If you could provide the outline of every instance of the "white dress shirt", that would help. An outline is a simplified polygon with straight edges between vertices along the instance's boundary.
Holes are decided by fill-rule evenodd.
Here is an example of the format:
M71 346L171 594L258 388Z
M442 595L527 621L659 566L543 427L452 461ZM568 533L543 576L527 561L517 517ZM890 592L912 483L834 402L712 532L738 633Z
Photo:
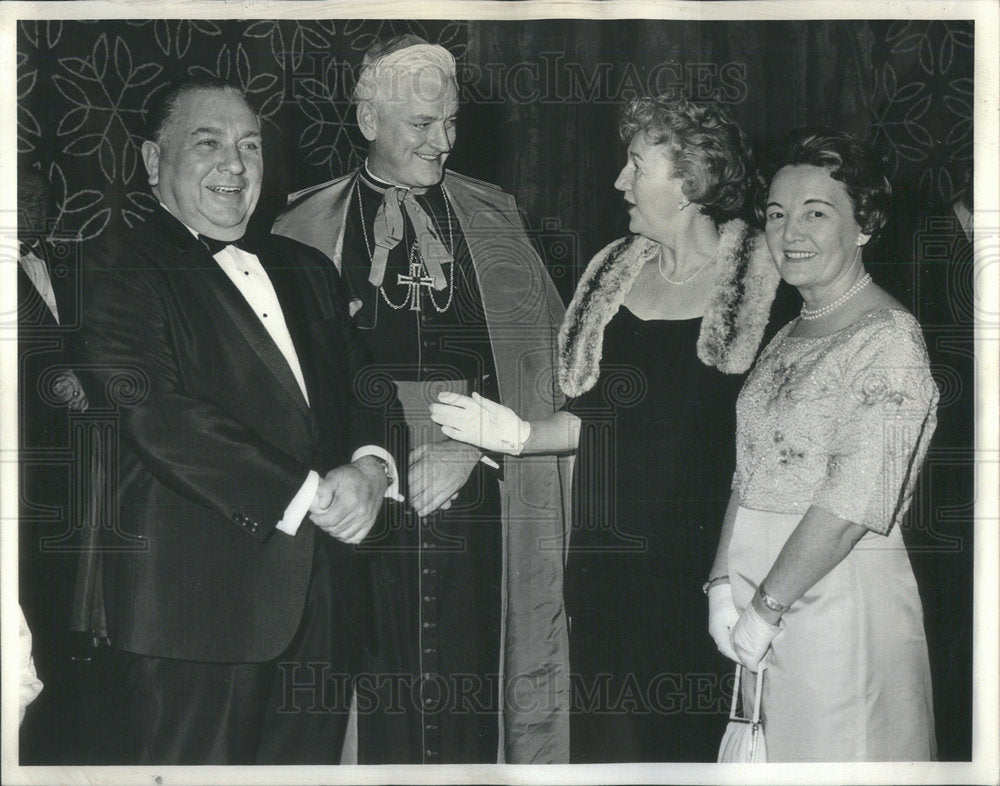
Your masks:
M56 323L60 323L57 305L49 273L45 262L37 256L28 244L22 244L23 252L18 254L18 261L23 270L36 289L55 319Z
M307 403L310 403L301 368L283 313L272 283L257 256L230 244L213 256L215 260L240 292L253 310L284 357Z
M217 253L213 257L253 310L286 361L307 403L309 399L298 357L273 285L257 256L230 244ZM285 509L276 529L294 536L308 512L319 485L320 478L316 470L310 470L303 484ZM385 461L390 467L393 480L384 496L402 501L402 497L399 493L398 474L392 455L376 445L367 445L355 451L351 458L352 462L365 455L372 455ZM184 224L197 238L199 233Z

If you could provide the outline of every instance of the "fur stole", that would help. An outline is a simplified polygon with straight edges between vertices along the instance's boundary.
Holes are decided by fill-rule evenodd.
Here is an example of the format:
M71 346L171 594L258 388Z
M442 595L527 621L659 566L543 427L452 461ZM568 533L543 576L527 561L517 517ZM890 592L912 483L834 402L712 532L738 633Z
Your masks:
M704 312L697 347L698 358L705 364L731 374L744 373L753 362L767 323L779 276L762 236L740 220L732 220L720 227L717 274L714 290ZM657 243L637 234L613 241L593 257L582 276L565 316L559 335L559 385L568 396L576 397L593 387L597 380L602 353L604 328L621 306L640 269L660 252Z

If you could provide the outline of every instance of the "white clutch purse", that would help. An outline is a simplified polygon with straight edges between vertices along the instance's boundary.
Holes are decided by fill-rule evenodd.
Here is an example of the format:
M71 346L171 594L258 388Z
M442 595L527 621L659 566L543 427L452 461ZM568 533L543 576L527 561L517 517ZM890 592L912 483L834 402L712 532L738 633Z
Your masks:
M760 711L762 687L766 664L762 663L756 679L753 713L751 717L740 717L737 712L741 691L742 665L736 665L735 680L729 722L721 742L717 762L722 763L762 763L767 761L767 751L763 725L760 719Z

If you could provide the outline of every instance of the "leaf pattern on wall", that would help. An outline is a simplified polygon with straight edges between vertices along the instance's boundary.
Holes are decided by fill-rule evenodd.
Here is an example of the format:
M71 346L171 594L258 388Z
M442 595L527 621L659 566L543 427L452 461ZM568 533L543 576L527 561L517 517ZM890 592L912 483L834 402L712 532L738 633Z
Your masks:
M466 47L467 23L386 21L149 19L96 21L21 21L18 26L17 86L18 102L17 139L23 164L41 169L53 182L59 229L86 239L99 236L110 226L134 226L157 205L149 191L140 152L149 100L172 81L189 75L210 74L240 83L266 123L300 145L296 179L311 183L325 180L360 162L362 140L353 136L349 94L344 88L344 65L356 66L365 47L381 36L412 32L449 47L459 57Z
M17 52L17 96L18 100L17 123L17 148L19 153L27 153L35 150L35 141L41 134L41 128L26 100L34 88L37 80L37 69L33 67L27 54Z
M874 24L871 135L886 152L892 181L915 186L925 193L928 200L953 201L962 187L956 176L957 166L971 160L973 135L972 75L973 29L971 24L958 21L905 21Z
M63 141L61 152L69 156L90 158L95 156L104 179L108 183L129 182L135 174L141 141L143 99L149 95L149 85L163 70L158 63L135 63L129 44L119 35L111 41L106 33L100 33L87 57L60 57L57 62L63 71L52 76L52 84L65 101L67 110L58 123L55 135Z
M20 21L17 28L17 143L22 162L58 178L59 230L97 236L110 228L136 224L153 206L140 153L145 114L150 100L172 80L201 72L231 78L243 85L284 148L285 182L293 189L332 178L360 163L365 144L357 130L350 99L354 72L365 49L377 40L410 32L447 47L461 62L470 57L469 44L500 23L445 20L152 20ZM893 180L948 200L958 188L952 162L972 158L972 24L959 21L888 21L867 23L856 44L870 53L871 70L844 81L845 102L868 106L870 135L888 150ZM598 145L589 132L561 127L527 129L510 120L517 107L498 106L478 140L500 139L505 147L524 148L525 133L563 135L561 160L547 162L557 173L580 163L579 146ZM739 41L754 40L753 51L702 52L703 57L745 62L752 79L770 48L786 46L766 23L733 22ZM670 22L616 22L615 34L662 41L664 59L679 45ZM524 197L524 189L544 186L537 167L523 166L503 173L507 186ZM529 31L562 24L567 34L591 40L597 22L521 22ZM510 66L532 58L515 51L489 51L487 59ZM539 218L555 215L558 195L539 195ZM761 126L779 137L787 118L761 118ZM593 55L624 67L614 46ZM586 236L581 245L595 249L603 239ZM819 101L825 107L839 106L836 94ZM699 45L695 39L685 51L689 60Z

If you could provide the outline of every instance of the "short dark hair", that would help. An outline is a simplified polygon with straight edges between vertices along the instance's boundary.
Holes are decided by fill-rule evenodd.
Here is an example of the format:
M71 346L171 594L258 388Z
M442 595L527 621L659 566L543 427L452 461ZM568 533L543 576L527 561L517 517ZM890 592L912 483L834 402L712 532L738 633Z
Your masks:
M675 175L683 181L682 193L718 224L740 215L746 205L752 205L758 181L752 150L746 135L724 106L715 102L696 103L682 97L655 96L631 99L623 108L619 125L619 134L627 144L639 133L644 133L651 144L664 144Z
M180 98L187 93L200 90L210 90L227 91L235 93L245 101L250 109L256 113L256 109L248 99L244 90L239 84L218 77L207 75L198 75L185 78L172 83L164 90L154 93L149 105L146 109L145 138L152 141L159 142L165 128L169 122Z
M768 167L771 179L784 166L810 165L826 169L832 178L843 183L851 202L855 220L865 234L874 236L886 225L892 189L884 170L882 160L873 146L856 136L844 131L824 127L799 129L791 132Z

